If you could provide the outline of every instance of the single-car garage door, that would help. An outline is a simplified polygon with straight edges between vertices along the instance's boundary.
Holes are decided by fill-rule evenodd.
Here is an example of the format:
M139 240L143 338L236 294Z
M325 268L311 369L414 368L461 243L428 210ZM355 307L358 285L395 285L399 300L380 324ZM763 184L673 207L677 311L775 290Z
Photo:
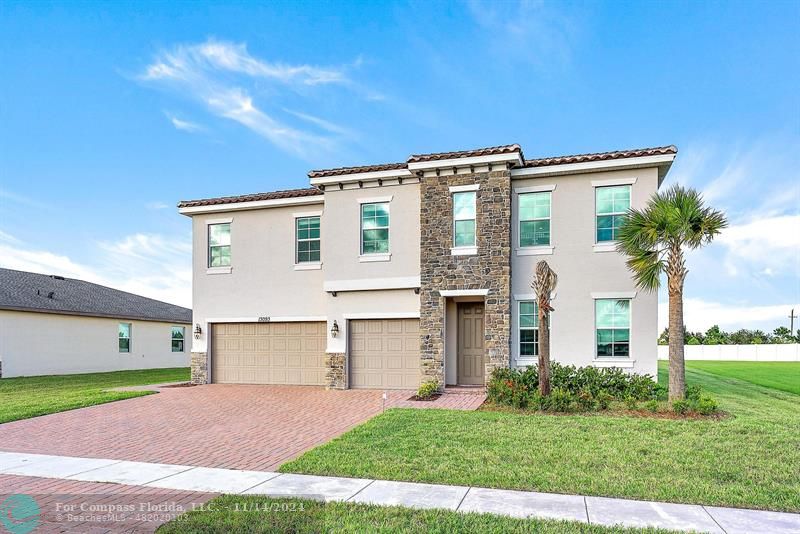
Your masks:
M211 351L212 381L216 383L316 385L324 384L325 364L326 323L322 322L288 322L282 323L221 323L212 325L212 342Z
M350 384L352 388L405 389L418 389L420 376L420 355L419 319L403 319L381 320L350 320Z

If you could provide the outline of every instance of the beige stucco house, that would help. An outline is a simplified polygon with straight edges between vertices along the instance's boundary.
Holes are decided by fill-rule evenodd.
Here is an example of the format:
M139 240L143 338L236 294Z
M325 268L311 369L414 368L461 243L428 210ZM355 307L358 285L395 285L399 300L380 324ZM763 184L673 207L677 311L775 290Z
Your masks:
M193 219L193 295L195 340L192 349L193 381L324 385L333 388L416 388L421 380L434 379L442 385L483 385L494 367L533 365L538 355L536 307L530 284L536 262L545 258L560 276L551 328L552 353L556 361L583 366L611 366L655 376L657 363L657 295L637 290L614 241L621 217L630 207L642 207L662 183L677 153L675 146L527 160L518 144L466 151L415 155L400 163L310 171L311 188L181 202L178 210Z
M185 367L189 364L189 347L186 343L186 336L191 336L192 310L178 306L84 281L56 275L48 275L0 268L0 378L160 368Z

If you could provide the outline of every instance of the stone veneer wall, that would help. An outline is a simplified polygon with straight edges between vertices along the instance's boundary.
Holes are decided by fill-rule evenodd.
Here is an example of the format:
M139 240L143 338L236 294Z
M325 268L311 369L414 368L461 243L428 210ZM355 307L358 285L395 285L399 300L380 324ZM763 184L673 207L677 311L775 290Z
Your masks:
M191 352L191 384L204 384L208 383L208 363L207 352Z
M423 177L421 184L420 224L421 228L421 281L420 298L421 372L423 379L433 379L444 385L444 365L445 361L444 328L445 298L439 295L439 290L478 289L489 289L485 302L485 380L495 368L510 366L511 290L511 177L508 167L501 164L493 166L490 172ZM453 244L452 197L449 186L480 184L476 199L476 226L478 254L469 256L452 256L450 250Z
M345 353L330 353L325 356L326 373L325 378L325 385L326 389L347 389L347 372L346 365L347 361Z

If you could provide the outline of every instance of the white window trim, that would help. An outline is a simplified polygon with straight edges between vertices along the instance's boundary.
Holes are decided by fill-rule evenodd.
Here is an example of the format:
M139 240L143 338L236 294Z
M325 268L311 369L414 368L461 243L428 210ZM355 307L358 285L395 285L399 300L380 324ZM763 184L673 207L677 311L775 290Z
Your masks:
M607 368L634 368L636 360L629 358L621 358L617 357L615 358L595 358L592 362L594 367Z
M391 261L392 253L372 253L370 254L363 254L359 255L359 262L365 263L374 262L387 262Z
M298 263L293 266L294 270L297 271L318 270L322 270L322 262L320 261L318 262L308 262Z
M293 218L298 219L296 218L318 217L322 218L321 217L323 213L322 209L317 211L301 212L296 212L292 214Z
M118 325L117 335L118 347L118 354L132 354L132 340L133 334L132 332L133 328L133 324L130 322L119 322ZM124 324L128 326L128 350L124 351L120 350L119 345L119 339L126 339L119 337L119 326Z
M539 185L514 188L514 194L522 194L538 192L553 192L556 188L556 184L543 184Z
M390 203L393 199L393 195L386 196L375 197L361 198L357 199L358 204L386 203Z
M294 214L294 246L295 244L294 262L295 270L306 270L321 269L321 212L318 214L314 213L304 214ZM320 245L320 260L315 262L299 262L299 246L300 240L298 237L298 227L297 220L303 218L313 218L315 217L320 219L320 237L315 239L313 238L303 239L304 242L311 241L319 241ZM312 267L303 268L299 266L309 265ZM317 264L317 268L313 266Z
M171 334L170 345L171 353L186 353L186 326L174 326L173 324L170 328L170 336ZM172 350L172 342L176 340L173 334L172 328L181 328L183 332L183 336L180 341L183 341L183 350L179 351Z
M597 189L603 187L609 187L629 185L630 186L636 181L636 177L629 179L601 180L592 182L594 189L594 221L593 252L608 252L615 251L618 240L605 241L601 242L597 242L597 218L600 216L597 212ZM632 205L632 197L633 191L631 187L629 197L629 210ZM612 213L602 215L612 215L619 214L617 211ZM608 183L611 182L618 182L621 181L625 183ZM628 181L633 179L633 182Z
M593 332L593 350L594 356L593 361L597 367L633 367L633 357L633 330L634 314L633 312L635 292L592 292ZM604 358L597 357L597 318L596 305L595 301L599 299L606 300L629 300L629 326L628 324L629 336L628 343L629 349L629 353L628 357L617 357L613 356ZM597 361L604 362L616 362L618 365L597 365ZM629 361L632 365L619 365ZM634 296L626 296L631 294Z
M460 255L477 255L477 238L478 234L477 219L477 199L478 201L477 188L465 191L456 191L450 193L452 206L452 223L451 227L453 236L452 242L451 255L457 256ZM474 217L466 219L456 219L455 208L454 195L460 193L467 193L472 191L474 194ZM470 246L455 246L456 236L456 222L461 221L470 221L474 221L474 244Z
M552 190L544 190L520 192L517 197L516 221L517 231L517 256L528 255L552 255L554 249L552 235L553 226L552 219ZM549 208L550 216L546 218L550 223L550 228L549 235L551 244L549 245L521 246L521 233L520 228L523 221L520 216L519 194L542 193L543 192L550 192L550 204ZM545 220L543 217L536 219L525 219L528 221ZM556 187L553 184L553 189Z
M519 256L551 255L554 253L554 246L537 246L533 247L521 247L516 250L516 255Z
M603 180L593 180L591 183L593 187L603 187L625 185L632 185L636 183L637 179L636 177L632 177L628 178L607 179Z
M477 246L471 246L467 247L455 247L451 248L451 255L455 256L476 255L478 254Z
M480 188L480 184L467 184L469 185L449 186L449 193L463 192L467 192L478 191Z
M391 254L391 222L392 218L391 213L391 200L392 196L386 197L375 197L371 199L359 199L359 252L360 250L359 258L366 256L383 256L381 255ZM387 207L387 213L389 216L389 225L386 227L387 231L387 242L389 252L364 253L363 248L364 241L363 238L363 204L379 204L381 203L385 203ZM387 260L375 260L378 261L389 261ZM366 202L361 202L361 200L366 200Z
M212 219L205 221L206 229L205 233L206 243L206 260L207 274L229 274L231 271L232 263L232 227L233 217L229 218ZM211 255L210 234L210 225L227 224L231 225L231 242L228 246L230 250L231 265L215 267L210 266Z

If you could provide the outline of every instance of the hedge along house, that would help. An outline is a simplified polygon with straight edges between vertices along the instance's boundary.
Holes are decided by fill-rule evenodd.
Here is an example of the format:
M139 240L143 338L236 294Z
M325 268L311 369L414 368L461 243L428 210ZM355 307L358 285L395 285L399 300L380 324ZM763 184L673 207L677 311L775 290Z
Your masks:
M193 380L198 383L215 382L324 385L330 388L416 388L422 380L433 379L444 385L484 385L494 367L533 365L538 357L537 309L530 285L536 262L545 258L560 277L551 324L552 355L557 362L618 368L655 375L657 363L657 295L639 292L614 244L621 218L630 207L642 207L663 181L677 153L675 146L525 160L519 144L466 151L415 155L400 163L310 171L312 188L181 202L178 211L193 218L193 290L195 339L192 351Z
M189 347L185 337L190 336L192 313L189 309L76 279L5 269L0 269L0 378L178 367L186 367L189 363Z

